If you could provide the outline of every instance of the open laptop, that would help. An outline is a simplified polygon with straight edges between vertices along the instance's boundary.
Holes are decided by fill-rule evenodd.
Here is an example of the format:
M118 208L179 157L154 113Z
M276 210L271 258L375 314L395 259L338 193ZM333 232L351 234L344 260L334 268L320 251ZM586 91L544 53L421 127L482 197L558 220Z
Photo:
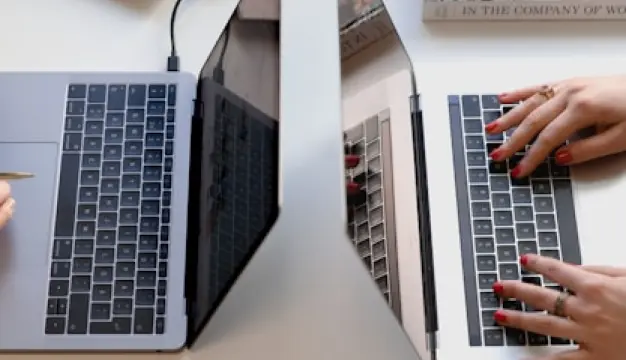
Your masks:
M483 127L512 108L514 104L499 104L496 94L517 88L575 77L619 73L623 59L553 58L530 57L523 59L470 59L462 61L411 62L396 33L390 35L360 55L373 63L351 60L343 64L345 154L360 156L359 165L346 170L346 184L356 183L360 190L348 198L348 230L357 252L422 358L455 359L462 353L464 357L487 359L520 359L567 350L577 346L570 341L496 326L492 315L500 307L538 311L517 301L500 301L492 292L492 282L503 279L520 280L560 290L559 286L538 275L525 272L519 266L519 256L525 253L536 253L573 263L623 265L621 212L611 206L626 201L626 157L621 155L570 168L558 166L551 157L528 179L512 179L509 173L523 153L502 164L492 163L488 157L490 150L507 139L508 135L486 136ZM350 72L360 74L356 80L350 77Z
M558 166L553 157L547 158L528 179L512 179L509 173L522 156L523 152L500 164L491 162L487 155L489 150L508 138L508 134L494 136L485 134L482 127L513 107L498 103L497 94L526 86L539 85L573 77L618 74L623 59L610 59L577 57L559 58L542 58L538 56L521 59L469 59L462 62L414 63L418 91L423 119L423 140L415 144L419 154L423 153L428 174L418 167L416 171L428 184L421 189L420 196L429 205L432 252L432 263L437 304L435 312L438 319L435 353L439 359L455 358L461 350L466 357L489 359L517 359L562 351L575 346L569 340L555 338L498 327L493 321L493 312L500 306L527 311L537 311L516 301L499 302L491 291L492 282L503 279L516 279L561 290L547 279L520 269L518 259L523 253L536 253L576 264L595 264L623 266L623 220L621 214L612 204L622 204L626 199L626 158L621 155L570 168Z
M241 22L233 17L220 37L199 76L177 73L0 73L0 116L2 120L0 169L35 173L34 178L11 183L18 206L13 219L0 234L0 351L56 350L176 350L192 344L271 226L277 214L278 60L279 45L277 23Z

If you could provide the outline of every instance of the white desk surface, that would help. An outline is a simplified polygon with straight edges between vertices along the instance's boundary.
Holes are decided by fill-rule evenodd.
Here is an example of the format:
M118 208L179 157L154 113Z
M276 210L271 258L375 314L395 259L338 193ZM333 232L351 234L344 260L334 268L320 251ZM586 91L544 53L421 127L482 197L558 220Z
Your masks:
M279 282L261 286L249 276L236 292L256 295L230 298L192 351L156 356L156 358L229 360L248 359L323 360L346 359L417 359L391 317L391 312L380 311L365 322L353 321L356 315L341 311L343 305L362 298L365 304L383 309L386 305L373 294L378 290L362 276L353 284L338 286L339 280L311 282L316 245L307 244L308 248L269 246L254 261L255 278L271 283L277 271L271 264L279 257L290 256L290 274ZM169 49L169 17L173 0L22 0L2 2L0 10L0 71L23 70L163 70ZM626 23L540 23L477 23L424 25L421 21L421 0L387 0L386 4L413 61L489 56L494 57L524 56L532 53L559 56L583 52L604 55L626 52ZM197 73L235 6L237 0L186 0L181 7L177 24L177 43L183 70ZM113 357L135 359L154 359L155 355L36 355L0 354L0 359L86 358L101 359ZM350 273L356 270L358 261L347 244L337 245L337 256L328 256L326 267L339 267L344 261ZM302 281L309 282L307 294L302 292ZM376 329L380 329L376 341L371 341ZM255 306L255 296L264 301ZM320 242L321 246L327 251L329 244ZM338 114L330 113L331 117L338 118Z

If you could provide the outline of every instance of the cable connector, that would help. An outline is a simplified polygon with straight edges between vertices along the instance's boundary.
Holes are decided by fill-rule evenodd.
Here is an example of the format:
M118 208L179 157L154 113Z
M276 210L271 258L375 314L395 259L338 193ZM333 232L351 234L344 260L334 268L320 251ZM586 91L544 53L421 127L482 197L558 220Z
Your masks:
M167 62L167 71L170 72L178 72L180 69L180 64L179 57L176 55L172 55L168 57Z

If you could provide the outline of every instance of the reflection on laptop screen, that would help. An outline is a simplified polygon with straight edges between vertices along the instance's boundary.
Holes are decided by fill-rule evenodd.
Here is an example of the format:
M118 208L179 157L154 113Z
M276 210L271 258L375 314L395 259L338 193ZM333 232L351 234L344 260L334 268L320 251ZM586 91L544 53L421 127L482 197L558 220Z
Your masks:
M198 105L201 119L196 119L194 130L195 158L193 162L190 214L196 214L190 224L189 273L197 275L190 276L187 285L187 296L191 303L189 336L196 336L202 329L266 235L276 218L278 209L278 141L279 85L279 22L238 20L235 15L224 30L202 69L198 98L203 100Z
M425 313L422 286L422 262L420 258L418 220L413 141L411 99L413 94L411 65L408 57L383 6L370 12L368 22L355 31L369 32L370 39L364 40L344 33L342 37L342 51L345 57L342 62L343 119L347 194L348 234L358 255L363 261L364 269L370 273L379 291L423 358L429 358L426 333L431 331ZM363 49L359 42L372 42L373 30L381 38ZM353 10L351 4L344 5L344 12Z

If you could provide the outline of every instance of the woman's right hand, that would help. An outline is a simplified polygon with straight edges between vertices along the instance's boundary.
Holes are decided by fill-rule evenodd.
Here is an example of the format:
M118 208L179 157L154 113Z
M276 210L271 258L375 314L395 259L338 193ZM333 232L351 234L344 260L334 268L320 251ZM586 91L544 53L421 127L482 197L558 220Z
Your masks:
M15 204L15 200L11 196L11 189L9 184L5 181L0 181L0 230L5 227L7 223L11 218L13 214Z

